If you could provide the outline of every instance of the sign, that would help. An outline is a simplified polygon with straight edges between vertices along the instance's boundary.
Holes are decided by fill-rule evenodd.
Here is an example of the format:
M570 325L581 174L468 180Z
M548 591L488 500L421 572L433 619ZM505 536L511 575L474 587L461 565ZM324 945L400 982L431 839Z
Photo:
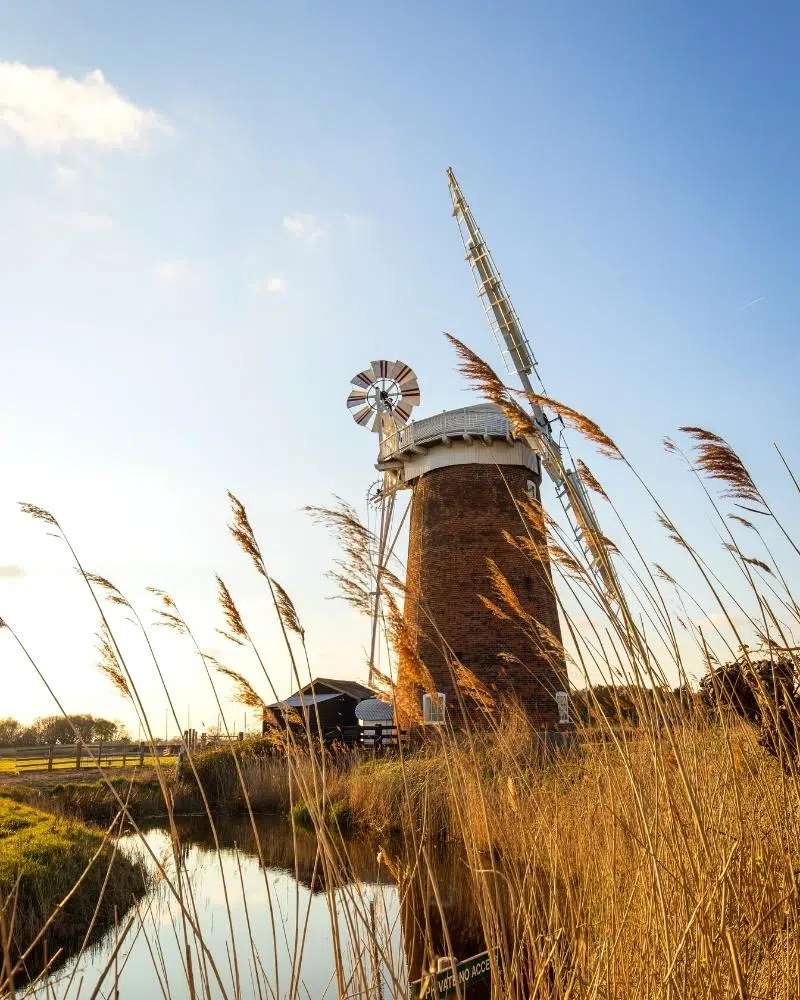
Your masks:
M569 698L567 692L563 691L558 691L555 696L557 704L560 724L569 724Z
M468 989L471 984L488 978L491 974L491 960L488 950L440 971L430 973L422 979L409 983L408 1000L436 1000L456 995L460 985L462 996L468 996ZM499 949L494 949L495 963L499 958Z

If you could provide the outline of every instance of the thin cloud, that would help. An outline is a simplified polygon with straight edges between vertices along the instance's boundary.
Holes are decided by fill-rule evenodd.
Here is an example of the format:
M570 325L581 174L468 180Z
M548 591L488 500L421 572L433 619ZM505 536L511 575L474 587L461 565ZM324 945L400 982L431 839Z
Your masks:
M165 287L170 287L187 283L193 280L194 276L194 271L187 261L183 259L177 259L173 260L162 260L157 262L154 269L156 277L160 284Z
M54 151L70 146L88 146L110 150L142 147L153 132L172 132L172 126L155 110L141 107L129 100L107 81L99 69L91 71L82 79L64 76L55 68L30 66L17 62L0 62L0 133L17 140L31 151Z
M251 281L248 286L251 293L255 296L278 296L286 294L288 287L286 280L280 276L271 276L266 278L261 278Z
M0 565L0 578L11 579L15 579L23 577L25 575L25 571L21 566L13 564L8 564L4 565Z
M56 163L53 169L53 176L56 184L62 187L68 187L72 185L77 181L78 175L78 171L74 168L61 163Z
M369 233L372 227L372 220L369 216L360 215L355 213L345 212L342 216L345 232L352 237L361 237Z
M284 216L282 222L283 228L294 237L312 245L316 244L326 236L326 230L315 216L309 213L298 213L293 215Z
M71 216L70 220L75 229L81 232L92 233L106 232L113 227L113 220L109 215L93 213L88 211L80 211Z
M752 300L737 308L737 312L743 311L765 300L763 295Z

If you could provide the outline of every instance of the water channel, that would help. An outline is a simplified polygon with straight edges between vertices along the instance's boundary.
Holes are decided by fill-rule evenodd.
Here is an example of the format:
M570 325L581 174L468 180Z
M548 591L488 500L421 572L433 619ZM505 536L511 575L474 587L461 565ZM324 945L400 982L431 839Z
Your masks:
M168 830L159 825L144 832L148 846L162 862L169 883L182 886L183 908L163 877L140 903L120 918L116 927L78 956L64 962L47 978L17 994L37 1000L89 1000L120 997L124 1000L172 1000L191 996L240 1000L281 1000L295 997L316 1000L339 997L389 1000L407 996L409 962L418 972L424 959L423 937L440 939L434 947L445 948L435 912L440 905L446 912L451 945L458 959L480 952L483 943L462 892L448 890L448 873L459 865L448 853L434 853L441 899L420 903L421 893L403 892L402 904L394 876L413 867L407 851L362 838L340 842L337 858L322 862L314 834L277 818L257 817L258 838L247 817L221 820L217 825L218 850L206 818L179 821L180 851L176 860ZM125 838L124 849L143 851L138 838Z

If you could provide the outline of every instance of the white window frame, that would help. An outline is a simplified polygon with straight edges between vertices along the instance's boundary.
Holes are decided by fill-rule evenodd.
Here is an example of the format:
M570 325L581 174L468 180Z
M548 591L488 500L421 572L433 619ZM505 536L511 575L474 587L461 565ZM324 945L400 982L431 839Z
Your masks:
M424 725L443 725L446 720L446 694L442 692L436 692L436 694L425 693L422 697L423 721Z

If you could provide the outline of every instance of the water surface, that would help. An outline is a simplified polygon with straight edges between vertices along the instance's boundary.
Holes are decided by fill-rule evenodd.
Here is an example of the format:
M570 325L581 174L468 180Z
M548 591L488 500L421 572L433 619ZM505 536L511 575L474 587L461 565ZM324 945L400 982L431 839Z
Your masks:
M190 979L197 997L266 1000L300 997L324 1000L341 996L382 1000L407 996L408 962L417 970L424 959L421 936L430 932L432 895L419 907L420 892L404 891L400 900L394 874L412 871L415 861L405 852L365 838L339 842L334 860L323 861L314 835L281 819L257 817L258 838L248 818L220 820L217 824L218 850L207 819L179 820L180 852L176 860L168 830L157 826L145 832L146 844L163 863L167 879L181 891L187 916L164 878L91 949L65 963L44 981L20 994L41 1000L86 1000L118 996L126 1000L190 997ZM480 936L474 933L474 922L463 918L471 908L449 888L447 870L440 877L442 905L457 916L449 928L458 958L480 951ZM124 849L143 849L137 837L124 838Z

